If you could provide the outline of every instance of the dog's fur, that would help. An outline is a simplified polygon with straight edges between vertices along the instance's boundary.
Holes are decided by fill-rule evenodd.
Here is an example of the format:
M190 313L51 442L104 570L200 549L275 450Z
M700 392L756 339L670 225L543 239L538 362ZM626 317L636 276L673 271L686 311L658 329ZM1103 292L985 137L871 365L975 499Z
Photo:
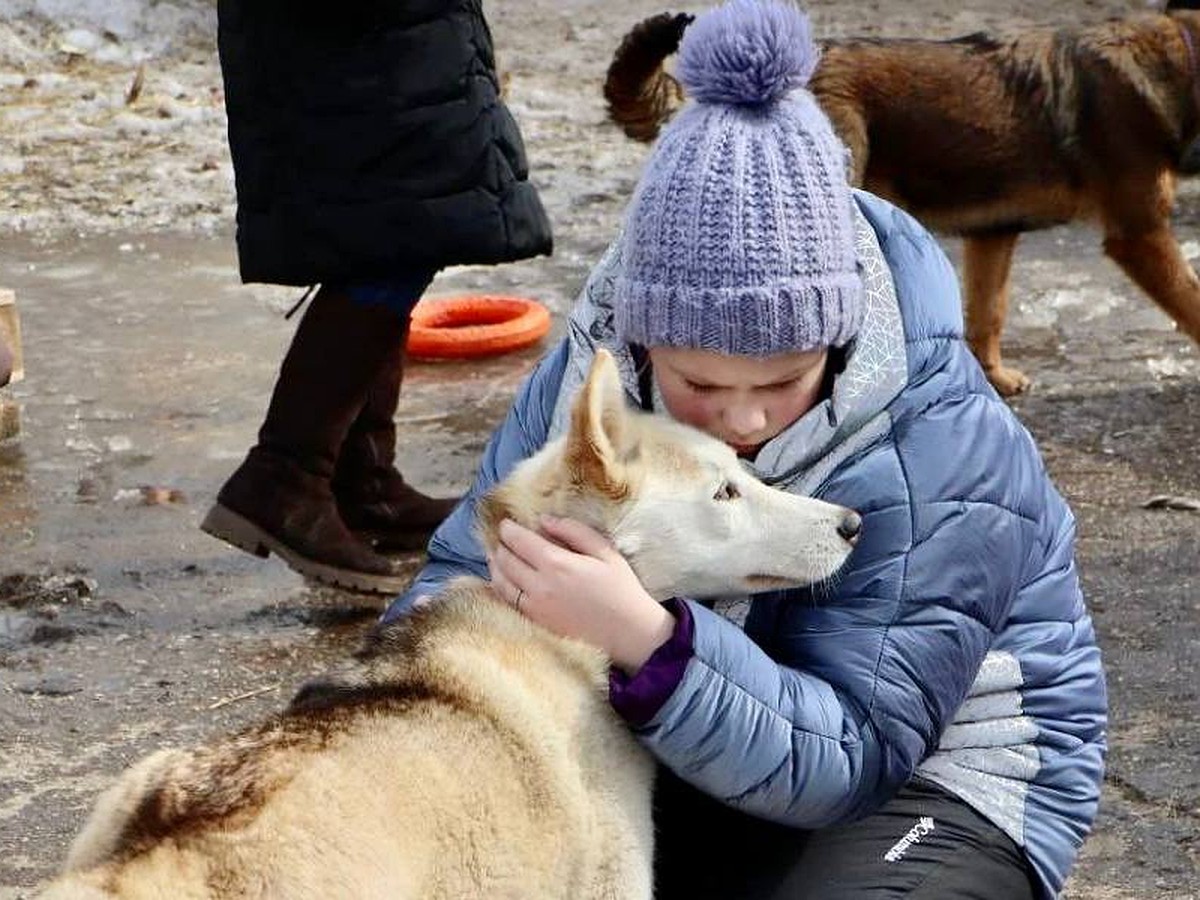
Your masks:
M995 388L1007 396L1028 388L1028 378L1001 362L1000 334L1008 308L1011 259L1020 233L1080 219L1096 219L1104 233L1104 251L1192 338L1200 343L1200 284L1169 227L1177 175L1200 172L1200 13L1184 11L1196 2L1172 2L1165 14L1140 14L1081 28L1035 28L1004 36L977 34L949 41L855 39L826 43L810 87L853 156L852 182L898 203L936 231L963 236L967 337ZM626 36L611 63L605 88L611 116L635 139L650 141L678 106L683 92L661 63L675 50L691 16L663 14L643 21Z
M413 615L378 630L353 668L303 688L284 715L200 749L160 751L131 768L101 799L71 852L64 876L49 888L46 898L358 898L448 900L467 898L650 898L652 889L651 761L606 703L607 662L597 650L553 635L519 615L478 578L461 578ZM848 510L764 487L744 473L732 450L710 437L660 418L626 410L613 358L601 351L574 408L569 433L522 464L481 503L480 530L484 545L494 549L500 520L509 516L534 528L541 513L575 516L610 536L653 595L729 592L812 582L830 576L851 549L839 532Z

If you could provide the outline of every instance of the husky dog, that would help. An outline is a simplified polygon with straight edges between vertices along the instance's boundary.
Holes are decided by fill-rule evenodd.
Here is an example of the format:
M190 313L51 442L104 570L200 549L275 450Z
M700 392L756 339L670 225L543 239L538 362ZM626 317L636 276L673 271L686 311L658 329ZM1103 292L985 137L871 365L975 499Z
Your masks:
M1103 251L1192 339L1200 344L1200 283L1172 231L1170 219L1177 177L1200 173L1200 14L1196 0L1168 0L1165 13L1145 13L1080 27L1036 27L1005 35L975 34L948 41L862 38L826 42L810 88L852 154L851 181L902 206L930 228L964 238L963 273L968 341L993 385L1005 396L1024 391L1031 383L1024 373L1002 364L1000 338L1009 303L1010 268L1015 246L1023 232L1079 220L1095 220L1103 231ZM649 142L683 101L683 91L661 63L675 51L692 16L661 14L642 21L627 34L615 54L604 86L611 116L633 138Z
M409 617L378 629L351 669L304 687L282 715L199 749L159 751L134 766L101 799L45 898L365 898L400 900L650 898L652 893L651 789L654 763L607 704L607 659L590 646L556 636L525 619L479 578L462 577ZM613 358L602 350L574 404L568 432L522 463L480 503L480 536L485 547L494 548L500 521L507 516L534 528L541 513L575 517L608 535L655 597L741 592L810 583L834 574L849 554L854 512L768 488L744 473L731 448L693 429L627 408Z

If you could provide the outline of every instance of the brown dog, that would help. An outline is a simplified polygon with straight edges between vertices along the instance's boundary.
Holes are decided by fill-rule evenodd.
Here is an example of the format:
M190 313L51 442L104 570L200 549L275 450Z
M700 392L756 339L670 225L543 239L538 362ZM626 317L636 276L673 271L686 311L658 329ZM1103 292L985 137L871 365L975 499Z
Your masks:
M1029 379L1001 363L1000 336L1008 305L1011 259L1020 233L1086 218L1100 222L1106 253L1172 317L1178 328L1200 343L1200 284L1169 227L1176 177L1200 172L1200 12L1181 11L1200 4L1172 0L1165 14L1141 14L1080 28L1034 28L1006 36L976 34L948 41L855 39L826 43L811 88L853 155L852 182L899 204L936 231L963 236L967 338L990 380L1003 395L1026 390ZM625 37L610 67L605 88L612 118L636 139L650 141L682 101L682 90L661 64L675 50L691 16L663 14L643 21Z

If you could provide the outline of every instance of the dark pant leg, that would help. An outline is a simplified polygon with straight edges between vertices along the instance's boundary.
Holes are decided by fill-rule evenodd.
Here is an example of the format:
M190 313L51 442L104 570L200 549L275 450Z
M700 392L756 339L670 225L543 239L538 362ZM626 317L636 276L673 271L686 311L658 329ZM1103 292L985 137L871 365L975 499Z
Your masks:
M438 270L424 268L414 268L407 271L397 272L389 278L362 282L339 286L353 303L360 305L381 305L390 309L407 321L410 314L436 275Z
M717 801L660 767L654 792L655 854L655 900L749 900L773 897L772 886L780 883L800 856L808 835L804 832L774 825L744 814Z
M1031 900L1037 896L1027 860L1014 841L960 799L929 782L914 780L876 813L851 825L814 832L774 897L794 900L848 900L852 898L930 900Z
M997 828L957 798L931 784L915 780L875 814L850 825L807 833L753 819L719 804L664 772L656 796L656 900L882 900L901 897L910 900L1032 900L1037 896L1028 864L1018 847Z

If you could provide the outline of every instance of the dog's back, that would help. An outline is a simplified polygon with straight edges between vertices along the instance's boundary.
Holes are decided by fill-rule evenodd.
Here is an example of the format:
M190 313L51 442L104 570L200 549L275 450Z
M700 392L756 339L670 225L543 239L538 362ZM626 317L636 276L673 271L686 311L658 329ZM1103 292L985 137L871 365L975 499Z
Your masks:
M459 582L436 604L380 631L360 665L302 691L287 714L200 750L157 753L131 769L102 800L71 855L66 876L50 888L46 900L99 897L457 898L475 896L481 882L499 898L649 897L650 796L651 764L605 703L607 664L598 652L549 635L488 595L485 583L472 579Z
M1041 227L1078 218L1088 198L1080 188L1082 163L1074 148L1078 145L1074 78L1048 64L1063 36L1051 30L1034 30L1008 42L982 33L948 41L908 40L852 41L828 44L810 86L835 128L851 150L852 180L904 207L935 229L955 233L996 229L1001 222L1021 229Z
M900 205L937 231L960 234L1026 231L1097 215L1116 160L1125 168L1144 168L1153 175L1170 170L1177 160L1166 150L1177 141L1178 99L1162 73L1148 74L1142 64L1177 39L1179 24L1168 15L1144 14L1079 28L1033 27L1007 35L975 34L949 40L897 39L851 39L823 43L821 61L809 86L852 154L851 181ZM629 32L612 60L605 86L610 115L631 137L650 141L682 102L683 92L660 63L677 49L689 19L660 16L645 20Z

